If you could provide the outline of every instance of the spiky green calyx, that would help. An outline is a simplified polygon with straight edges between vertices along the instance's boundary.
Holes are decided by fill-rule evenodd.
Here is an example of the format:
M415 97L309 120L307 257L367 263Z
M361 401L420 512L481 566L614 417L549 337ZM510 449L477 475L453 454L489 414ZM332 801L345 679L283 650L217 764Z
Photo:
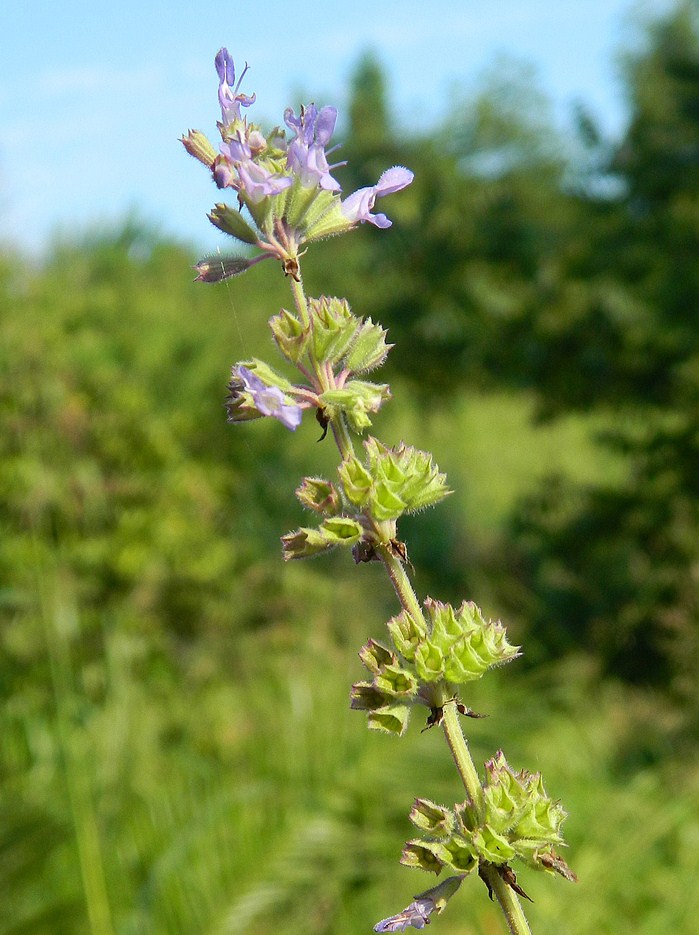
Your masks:
M446 484L446 476L440 473L428 453L403 444L389 449L373 437L369 437L364 444L367 456L365 464L353 456L343 462L338 471L348 499L357 507L366 511L377 521L395 520L405 513L412 513L439 502L451 493Z
M371 317L363 321L356 333L355 338L345 360L345 366L350 372L361 373L370 371L381 365L385 360L389 351L394 346L386 343L387 332L379 325L373 323Z
M410 820L417 828L433 837L438 839L451 837L454 829L454 817L452 811L427 799L417 798L414 802L409 815Z
M427 637L416 643L414 650L414 663L418 676L426 681L441 679L456 685L480 678L488 669L505 664L519 655L519 648L508 643L504 626L500 622L486 621L477 605L472 602L465 602L456 610L450 605L428 598L424 603L429 631Z
M314 360L335 365L342 360L355 339L360 322L352 313L347 300L333 297L322 296L318 298L308 298L308 308L312 331L310 352Z

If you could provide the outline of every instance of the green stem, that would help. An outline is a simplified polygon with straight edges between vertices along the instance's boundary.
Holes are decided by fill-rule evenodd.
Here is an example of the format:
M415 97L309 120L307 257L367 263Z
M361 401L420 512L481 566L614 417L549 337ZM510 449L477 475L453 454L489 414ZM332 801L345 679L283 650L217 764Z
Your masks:
M354 446L347 426L342 417L331 420L331 426L336 443L341 456L342 460L347 460L354 452Z
M445 703L443 707L442 725L445 737L468 797L474 805L480 823L484 820L485 810L482 785L463 733L456 704ZM491 887L505 916L511 935L532 935L516 893L504 881L492 865L484 865L482 875ZM416 620L426 626L421 607L402 562L387 547L380 549L380 554L401 605Z
M446 740L468 796L475 807L480 824L484 817L484 806L482 786L462 730L456 705L452 703L444 706L443 711L442 726Z
M330 424L336 444L343 460L347 460L354 452L354 448L350 433L345 422L342 417L338 417L332 420ZM299 265L298 278L291 278L291 288L294 301L301 322L304 328L308 328L310 324L309 308ZM321 390L329 388L332 384L332 374L329 379L327 374L317 361L313 361L314 374Z
M380 549L380 555L401 605L417 623L421 623L426 631L427 627L422 609L402 563L386 546Z
M531 930L527 921L516 893L503 879L492 864L481 864L479 871L481 877L495 896L505 916L511 935L531 935Z
M299 266L298 279L290 277L291 289L294 301L299 317L304 328L308 327L310 322L307 299L306 298L301 274Z
M481 783L462 731L457 709L453 703L444 705L442 723L446 739L458 771L470 800L474 803L480 820L483 814L483 795ZM418 622L427 628L421 608L402 562L385 547L381 552L381 556L399 600L404 609Z

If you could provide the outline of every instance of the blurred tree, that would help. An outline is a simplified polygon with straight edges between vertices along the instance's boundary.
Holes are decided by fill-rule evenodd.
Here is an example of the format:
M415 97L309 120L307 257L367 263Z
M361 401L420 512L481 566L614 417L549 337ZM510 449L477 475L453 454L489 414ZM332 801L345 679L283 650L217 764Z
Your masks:
M321 261L328 291L349 295L365 313L387 325L397 345L388 362L417 388L421 399L431 390L441 395L457 387L513 382L511 366L499 342L504 324L527 304L535 304L562 242L577 223L576 205L560 191L565 166L562 145L552 128L543 97L537 89L530 71L515 63L501 62L486 75L477 93L457 102L443 127L427 127L415 120L406 139L395 136L386 106L386 92L380 68L372 58L366 58L355 73L350 106L351 130L343 151L349 162L342 180L345 190L375 183L382 166L402 163L415 171L415 181L400 200L387 202L385 209L397 225L390 239L367 226L353 234L350 261L339 259L331 244L318 261L310 255L310 271Z
M600 655L606 668L628 679L666 688L697 710L699 659L699 269L696 258L699 252L699 10L694 2L681 2L664 18L649 25L642 45L626 58L626 75L631 111L627 134L584 199L587 215L585 230L567 244L545 308L529 307L509 331L506 344L525 351L513 365L539 393L544 413L595 407L612 413L612 425L604 441L628 458L629 478L622 488L603 479L595 488L584 490L554 484L524 505L513 526L522 543L532 630L545 641L567 645L579 642Z

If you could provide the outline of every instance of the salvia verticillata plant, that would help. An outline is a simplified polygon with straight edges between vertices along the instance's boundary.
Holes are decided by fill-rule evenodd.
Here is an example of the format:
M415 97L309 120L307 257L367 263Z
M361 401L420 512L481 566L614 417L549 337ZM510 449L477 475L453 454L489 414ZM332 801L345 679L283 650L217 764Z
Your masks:
M299 372L295 384L263 360L252 358L233 365L226 403L229 423L272 417L293 432L308 409L335 441L340 457L336 478L304 477L295 494L311 516L309 524L281 536L285 560L305 558L338 548L348 550L356 562L378 561L384 564L402 609L388 622L386 644L369 640L359 654L368 676L351 687L351 708L366 712L368 728L402 736L416 707L427 711L426 727L441 726L464 788L453 804L447 806L417 796L409 816L416 832L403 849L401 863L438 875L446 869L453 875L419 895L402 911L375 924L377 933L422 928L443 910L466 876L477 872L501 906L512 934L530 932L518 897L528 898L516 878L515 863L576 879L556 849L562 845L563 807L547 794L540 774L513 770L500 750L489 758L480 777L463 734L461 717L478 717L463 701L464 686L520 655L501 623L487 620L472 601L457 607L429 598L420 603L409 580L407 548L397 535L400 517L437 504L450 494L445 478L428 453L404 444L389 447L368 433L373 417L390 397L389 385L368 379L392 349L382 325L354 314L345 298L306 296L299 262L309 244L369 222L382 229L392 226L385 214L373 212L376 200L404 189L414 179L411 170L398 166L386 169L375 185L343 197L328 159L337 113L333 107L310 104L284 113L285 129L276 126L268 134L242 114L256 99L240 90L247 66L236 83L234 62L225 48L215 57L221 112L218 149L200 131L190 131L182 140L187 150L208 168L218 189L235 191L234 204L219 201L208 216L215 226L245 246L239 255L204 259L197 267L199 281L216 282L240 274L265 259L276 258L290 283L293 305L270 318L270 330L281 356Z

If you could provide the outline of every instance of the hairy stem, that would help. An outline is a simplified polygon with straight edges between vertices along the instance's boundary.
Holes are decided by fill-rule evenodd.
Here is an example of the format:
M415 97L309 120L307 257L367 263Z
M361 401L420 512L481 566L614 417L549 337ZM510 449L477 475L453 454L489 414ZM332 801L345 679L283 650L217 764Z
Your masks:
M329 423L337 446L343 460L349 458L354 452L354 446L346 424L342 416L338 416ZM298 278L291 278L291 288L294 301L301 322L304 328L308 328L310 324L310 318L308 310L308 304L299 267ZM314 374L321 391L333 385L332 371L321 367L314 361Z
M480 822L484 816L484 807L482 786L462 730L456 705L452 703L444 706L443 711L442 726L446 740L468 796L476 810Z
M496 898L505 916L511 935L531 935L531 931L517 895L511 887L505 882L492 864L483 864L479 870L479 874Z
M298 279L291 277L290 280L292 293L295 305L298 312L300 320L305 329L309 326L309 318L308 305L303 285L300 269L299 267Z
M381 557L397 595L398 599L402 606L416 622L421 623L427 629L422 609L403 565L399 558L394 555L388 548L384 547L380 552Z

